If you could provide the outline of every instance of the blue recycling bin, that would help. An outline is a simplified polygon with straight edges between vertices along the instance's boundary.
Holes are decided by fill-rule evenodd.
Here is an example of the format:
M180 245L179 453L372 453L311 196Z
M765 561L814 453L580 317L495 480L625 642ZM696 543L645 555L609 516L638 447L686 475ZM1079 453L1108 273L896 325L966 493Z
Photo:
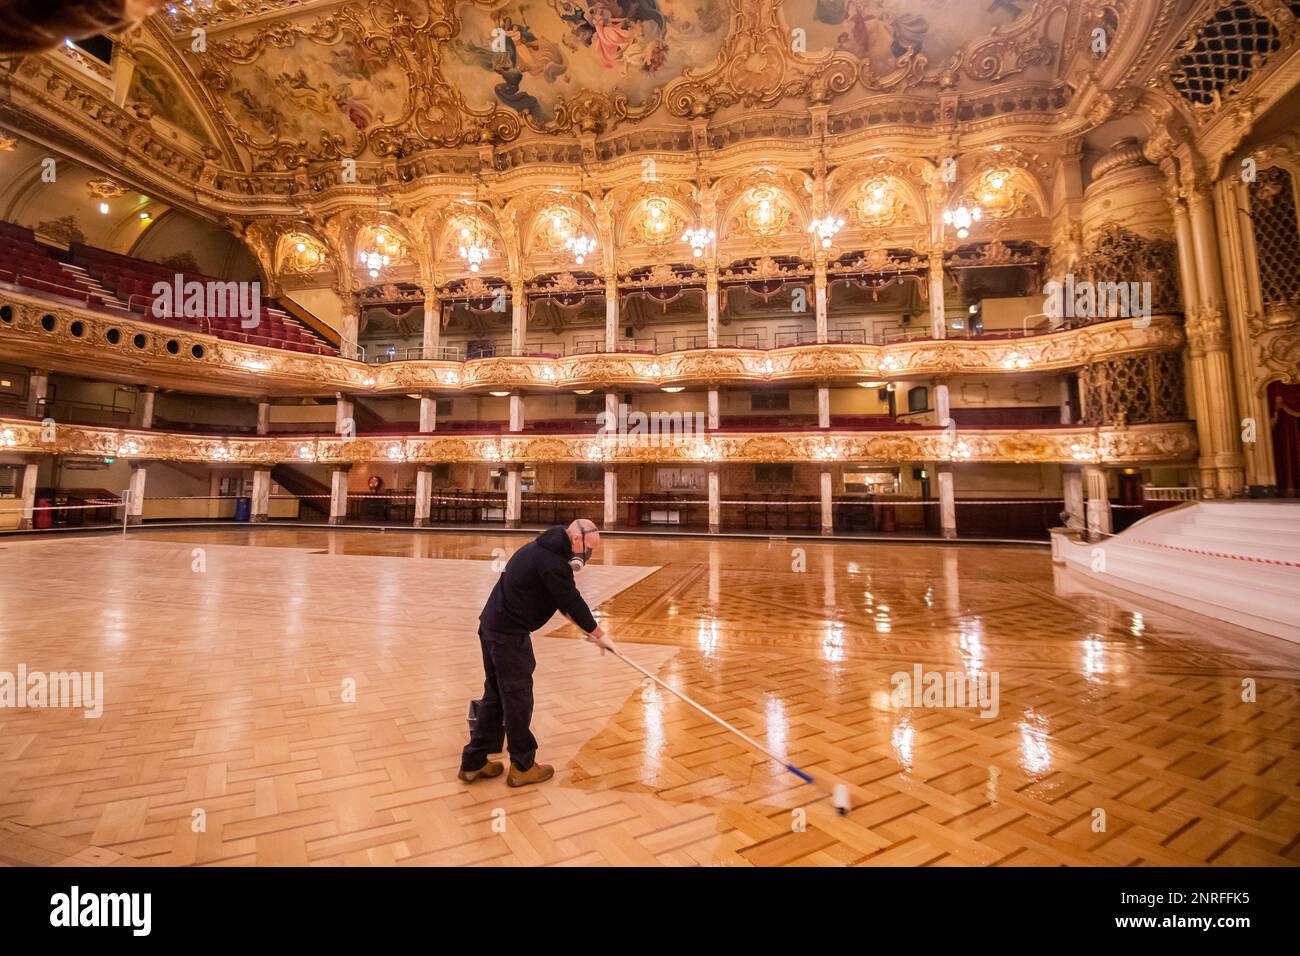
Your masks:
M246 522L250 521L251 513L251 498L247 497L240 497L236 499L235 516L235 520L239 522Z

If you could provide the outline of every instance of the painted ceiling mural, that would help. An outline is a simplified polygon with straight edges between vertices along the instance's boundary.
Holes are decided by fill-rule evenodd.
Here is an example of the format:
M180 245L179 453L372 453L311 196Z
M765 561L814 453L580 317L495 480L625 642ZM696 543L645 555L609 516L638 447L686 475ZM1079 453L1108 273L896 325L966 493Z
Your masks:
M509 0L489 7L466 2L456 5L461 24L459 35L450 42L442 73L462 90L472 107L483 109L495 103L531 117L539 125L553 121L557 99L584 89L617 90L634 106L643 106L654 97L655 90L690 66L712 63L726 39L728 12L724 0Z
M783 7L788 24L806 29L808 50L833 49L851 53L876 76L887 75L917 60L924 66L939 67L951 62L963 45L1023 18L1034 4L1027 0L850 0L785 0Z
M202 142L209 142L209 137L197 115L190 107L175 80L155 59L147 54L137 54L137 61L131 77L126 98L127 103L144 105L155 115Z
M540 135L602 132L652 116L662 120L797 101L825 101L848 95L954 88L1010 78L1051 81L1059 70L1061 44L1069 14L1068 0L457 0L367 0L309 8L284 7L278 14L246 25L231 22L201 57L186 52L183 22L172 23L178 47L233 137L252 155L255 168L289 167L310 160L348 156L405 154L428 148L510 142L531 131Z

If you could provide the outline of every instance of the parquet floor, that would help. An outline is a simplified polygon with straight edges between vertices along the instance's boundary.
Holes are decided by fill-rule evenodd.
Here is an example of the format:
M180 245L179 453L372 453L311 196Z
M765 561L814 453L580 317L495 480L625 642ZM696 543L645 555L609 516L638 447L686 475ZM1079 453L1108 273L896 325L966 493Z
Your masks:
M536 733L557 777L545 786L510 791L501 779L466 786L455 780L468 700L482 689L474 619L493 578L492 549L519 547L519 536L181 528L75 539L0 542L0 671L104 671L106 704L99 720L65 709L0 709L0 864L741 865L1296 865L1300 860L1300 647L1112 596L1070 593L1057 583L1045 548L611 539L579 580L627 654L824 781L850 785L853 811L837 816L824 790L803 783L613 658L601 656L565 621L538 638ZM891 700L891 674L923 669L1000 675L999 713L985 719L972 709L902 706ZM1253 680L1258 699L1242 701L1244 680Z

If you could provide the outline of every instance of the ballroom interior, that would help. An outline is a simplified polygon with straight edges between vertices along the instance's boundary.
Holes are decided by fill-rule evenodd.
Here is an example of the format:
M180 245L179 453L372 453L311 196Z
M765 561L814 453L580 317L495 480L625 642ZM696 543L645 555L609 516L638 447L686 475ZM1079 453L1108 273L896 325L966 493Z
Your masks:
M0 862L30 865L1290 866L1300 862L1300 613L1300 3L1277 0L113 0L12 6L0 27L0 666L104 673L104 716L0 708L0 794ZM537 633L539 736L556 760L557 780L531 798L460 787L454 774L478 667L475 615L506 557L544 528L583 517L600 525L604 545L577 584L631 657L852 799L849 813L663 690L597 655L563 619ZM897 701L889 677L914 666L1002 680L998 715Z

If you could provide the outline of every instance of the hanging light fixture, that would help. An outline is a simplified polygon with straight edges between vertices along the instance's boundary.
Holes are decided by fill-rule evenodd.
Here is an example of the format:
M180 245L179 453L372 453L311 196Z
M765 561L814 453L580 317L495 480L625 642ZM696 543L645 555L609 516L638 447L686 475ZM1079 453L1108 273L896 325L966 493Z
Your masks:
M461 258L467 261L471 273L478 273L481 264L492 254L485 232L477 219L481 184L477 173L475 179L473 206L475 213L473 218L462 224L460 231L460 242L458 251Z
M715 242L716 236L714 230L708 230L701 228L686 229L681 240L691 245L694 257L698 258L702 256L709 243Z
M576 264L580 265L584 264L586 256L595 250L596 243L593 238L585 236L569 236L565 242L566 248L574 254Z
M479 271L481 263L490 256L490 248L477 223L461 226L460 237L459 255L468 262L470 271L475 273Z
M391 263L389 252L393 247L387 234L381 227L377 232L375 238L375 245L370 251L362 250L359 254L359 258L363 267L367 269L370 278L378 278L382 269Z
M969 208L962 204L954 210L944 210L943 215L944 224L956 226L956 234L959 239L967 238L972 224L982 218L982 211L978 205L973 205Z
M844 219L827 216L823 218L814 218L810 224L807 232L816 234L820 241L820 245L824 248L829 248L835 235L845 224Z

